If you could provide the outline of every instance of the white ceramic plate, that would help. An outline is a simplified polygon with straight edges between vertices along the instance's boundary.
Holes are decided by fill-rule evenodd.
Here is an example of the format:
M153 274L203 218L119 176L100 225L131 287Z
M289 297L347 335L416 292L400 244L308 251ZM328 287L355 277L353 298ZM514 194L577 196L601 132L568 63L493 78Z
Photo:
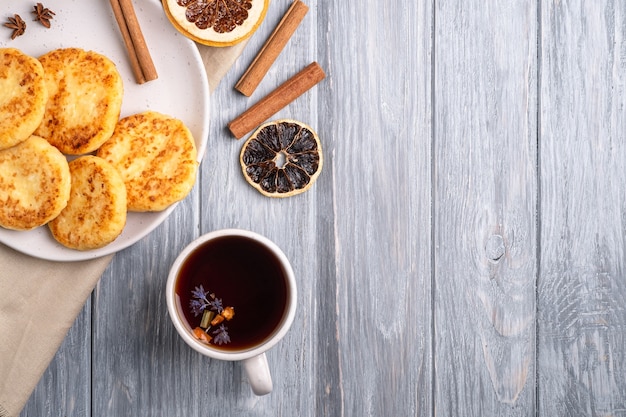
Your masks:
M37 3L21 0L0 0L0 48L14 47L36 57L56 48L77 47L102 53L115 62L124 82L124 98L121 117L147 110L157 111L180 119L189 127L196 141L199 161L204 153L208 134L209 116L209 87L202 61L195 44L175 30L166 17L158 0L135 0L135 10L158 73L158 79L141 85L137 84L130 67L123 41L108 0L45 0L41 3L55 13L49 29L33 20L32 7ZM128 247L144 237L164 221L175 207L171 206L167 210L156 213L129 213L124 231L114 242L100 249L88 251L78 251L66 248L56 242L46 226L29 231L14 231L0 228L0 242L21 252L40 258L58 261L75 261L96 258L113 253ZM27 25L24 35L10 40L12 31L2 25L15 14L19 14Z

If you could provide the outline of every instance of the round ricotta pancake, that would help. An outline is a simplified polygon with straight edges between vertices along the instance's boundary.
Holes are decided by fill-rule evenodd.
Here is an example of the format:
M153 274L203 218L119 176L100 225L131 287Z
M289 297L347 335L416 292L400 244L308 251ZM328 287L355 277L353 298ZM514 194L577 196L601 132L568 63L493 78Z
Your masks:
M44 71L41 64L36 58L29 56L14 48L0 48L0 149L5 149L28 139L41 122L48 96L44 79Z
M119 121L111 138L98 149L97 155L109 161L122 174L128 193L128 211L160 211L187 196L195 183L198 162L194 138L188 128L178 119L152 111L148 111L123 118Z
M70 193L71 180L67 161L64 155L45 140L34 135L24 141L10 148L0 151L0 226L10 229L19 230L29 230L44 225L59 214L67 204Z
M114 241L122 231L125 225L127 213L126 204L126 191L124 183L118 171L104 160L95 156L87 155L75 159L68 164L71 175L71 191L68 204L59 215L48 224L54 238L63 245L70 248L80 250L88 250L102 247Z
M123 94L123 85L121 77L114 63L106 57L98 53L77 48L55 49L39 58L44 70L48 99L43 120L34 133L46 139L65 154L74 155L86 154L95 150L110 137L120 116Z

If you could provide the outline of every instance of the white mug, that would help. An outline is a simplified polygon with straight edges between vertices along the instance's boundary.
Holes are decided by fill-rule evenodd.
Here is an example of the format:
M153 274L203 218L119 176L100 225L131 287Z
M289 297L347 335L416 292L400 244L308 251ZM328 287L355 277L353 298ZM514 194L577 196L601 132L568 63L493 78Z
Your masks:
M230 361L241 361L254 393L258 395L265 395L272 391L273 384L265 352L278 343L285 335L289 329L295 316L297 295L297 290L294 274L288 259L279 247L268 239L251 231L236 229L223 229L200 236L189 244L179 255L174 262L170 270L166 286L166 297L169 316L177 331L184 341L192 348L203 355L216 359ZM286 306L278 324L268 336L258 344L239 350L226 350L204 343L193 335L193 330L181 310L186 307L181 304L180 298L176 291L176 286L182 267L192 254L206 243L227 236L243 237L258 243L270 252L279 263L286 288ZM233 320L237 319L236 306Z

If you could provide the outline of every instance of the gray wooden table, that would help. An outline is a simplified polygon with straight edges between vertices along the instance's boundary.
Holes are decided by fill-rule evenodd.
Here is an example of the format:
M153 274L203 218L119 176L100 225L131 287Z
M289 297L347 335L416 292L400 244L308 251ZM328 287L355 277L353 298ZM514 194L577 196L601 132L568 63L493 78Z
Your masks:
M232 88L291 1L273 0L267 19L213 96L209 147L196 188L165 223L142 241L116 255L24 410L27 416L626 416L626 2L619 0L454 0L357 2L309 0L310 12L254 96L248 100ZM270 396L254 397L239 364L203 358L180 341L166 313L164 286L168 270L177 253L199 234L224 227L246 228L264 234L280 245L293 262L299 288L298 311L291 333L268 355L276 388ZM225 129L228 121L314 59L325 69L329 78L274 117L292 117L314 126L323 142L326 165L316 185L305 194L287 199L266 199L243 181L237 158L242 142L234 140Z

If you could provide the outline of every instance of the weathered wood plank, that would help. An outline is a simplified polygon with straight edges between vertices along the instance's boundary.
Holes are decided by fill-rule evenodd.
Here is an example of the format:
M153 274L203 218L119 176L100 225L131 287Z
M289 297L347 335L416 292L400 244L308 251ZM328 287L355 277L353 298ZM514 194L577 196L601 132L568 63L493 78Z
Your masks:
M92 405L93 415L177 415L176 401L190 403L189 396L194 393L188 384L178 384L177 377L181 372L184 376L188 366L199 370L201 365L185 356L183 346L179 344L168 317L165 303L164 288L169 268L177 254L198 232L197 220L193 207L199 204L198 194L196 190L176 208L168 220L145 239L116 255L94 291L93 301L93 390Z
M626 278L625 274L626 152L625 137L626 123L626 4L620 0L593 2L542 2L541 73L541 138L540 142L541 168L541 270L538 295L538 355L539 415L546 416L626 416Z
M434 142L435 176L434 224L435 284L435 410L437 416L530 416L534 414L535 296L537 237L536 213L537 195L536 141L537 113L536 89L537 59L537 7L535 2L517 0L508 2L458 1L437 1L435 15L435 131Z
M324 415L367 416L430 415L432 408L431 381L432 373L431 328L432 320L430 239L431 235L431 100L432 2L369 2L366 7L347 7L344 2L323 1L326 59L331 78L321 89L323 97L319 111L323 136L332 141L326 152L332 158L328 167L333 182L334 226L334 264L336 280L334 291L335 305L325 306L336 311L338 322L318 322L319 331L336 333L339 357L338 412Z

